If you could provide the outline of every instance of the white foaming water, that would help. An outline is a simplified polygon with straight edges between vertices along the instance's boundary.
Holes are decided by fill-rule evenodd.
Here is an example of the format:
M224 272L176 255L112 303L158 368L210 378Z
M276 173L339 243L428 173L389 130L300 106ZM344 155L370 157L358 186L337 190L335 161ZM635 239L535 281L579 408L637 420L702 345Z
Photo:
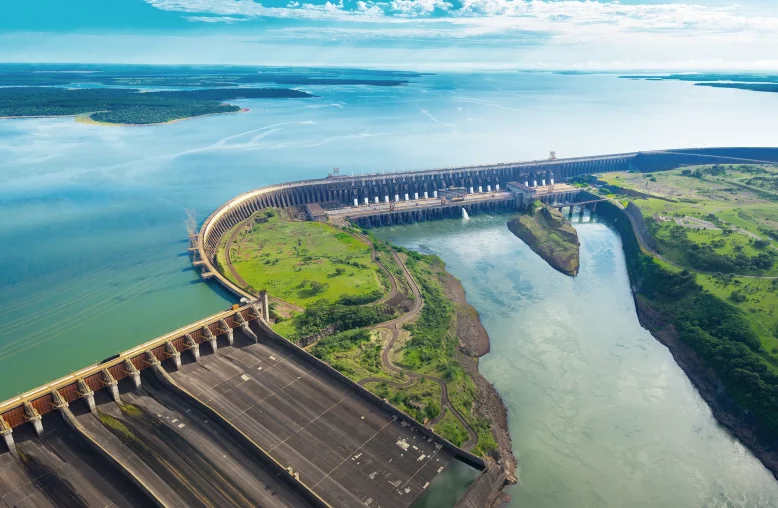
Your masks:
M466 220L469 220L469 215L465 208L463 206L462 211L462 218Z

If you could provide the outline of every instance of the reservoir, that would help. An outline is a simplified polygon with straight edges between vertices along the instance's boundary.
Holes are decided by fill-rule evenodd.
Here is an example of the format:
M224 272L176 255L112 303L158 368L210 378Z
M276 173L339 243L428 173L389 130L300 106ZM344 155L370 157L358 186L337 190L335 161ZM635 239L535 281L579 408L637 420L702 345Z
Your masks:
M151 127L107 127L79 124L68 118L0 120L0 370L0 399L5 399L228 307L233 301L217 285L203 282L192 268L186 250L185 209L195 209L200 220L233 196L263 185L325 176L336 167L344 174L546 158L551 150L564 157L677 147L773 145L778 95L701 87L689 83L620 80L613 75L496 72L423 76L397 88L307 86L317 99L280 101L236 101L252 111ZM575 280L556 273L505 228L506 217L474 216L467 221L453 220L376 230L398 244L440 255L464 286L492 338L492 352L481 361L482 372L497 388L508 408L515 452L520 462L520 485L511 489L514 507L597 506L749 507L778 506L778 484L747 450L716 426L709 410L669 355L637 322L618 237L604 223L578 224L582 245L581 273ZM447 490L470 479L467 471L456 471Z
M719 425L667 349L638 324L619 237L607 224L575 223L581 243L581 269L576 279L557 273L508 230L504 214L375 229L379 236L401 246L440 256L466 289L468 301L478 310L491 339L491 353L481 359L481 372L495 385L508 409L514 452L519 460L519 485L509 489L514 507L528 508L585 507L770 507L778 505L778 485L769 471Z

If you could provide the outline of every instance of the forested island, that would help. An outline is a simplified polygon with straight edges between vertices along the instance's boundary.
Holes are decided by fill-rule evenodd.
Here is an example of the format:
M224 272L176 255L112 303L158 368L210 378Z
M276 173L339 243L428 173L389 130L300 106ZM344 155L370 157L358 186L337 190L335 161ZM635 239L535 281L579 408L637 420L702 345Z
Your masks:
M109 124L134 124L139 125L156 124L211 114L236 112L242 110L239 106L223 103L227 100L265 98L309 98L314 96L306 92L291 89L273 88L235 88L144 92L134 89L94 88L74 89L47 87L9 87L0 89L0 117L12 118L21 117L46 117L76 115L88 115L93 121Z
M72 65L4 64L0 66L0 117L42 117L78 115L81 122L120 125L149 125L213 114L239 112L241 107L224 102L239 99L311 98L313 93L284 87L301 86L349 86L394 87L409 84L409 79L422 75L411 72L339 69L264 67L116 65Z
M778 75L745 74L707 73L702 74L680 74L658 75L630 75L620 76L620 78L653 81L674 80L692 82L697 86L702 86L718 88L728 88L752 91L778 93Z
M545 260L555 269L569 276L576 276L579 269L579 243L576 230L564 218L560 211L549 208L538 201L532 204L526 212L508 222L509 230L527 244L531 249Z

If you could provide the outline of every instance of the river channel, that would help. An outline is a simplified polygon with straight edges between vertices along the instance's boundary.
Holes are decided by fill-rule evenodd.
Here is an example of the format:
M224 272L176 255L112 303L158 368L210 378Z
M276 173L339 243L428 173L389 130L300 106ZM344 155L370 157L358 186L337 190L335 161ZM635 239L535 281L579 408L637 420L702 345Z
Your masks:
M0 120L0 401L223 309L233 302L216 284L202 282L186 253L185 208L196 209L200 221L232 196L263 185L324 176L337 166L343 174L545 158L552 149L561 157L674 147L775 145L774 112L778 107L778 95L699 87L689 83L622 80L615 75L492 72L425 75L400 88L304 86L318 98L307 100L236 102L251 111L150 127L107 127L75 123L71 118ZM507 230L504 217L475 216L467 222L454 220L377 230L400 244L439 254L465 286L470 302L479 310L492 341L492 353L482 360L482 372L496 385L508 407L515 450L521 464L520 485L512 489L515 507L633 506L706 507L737 506L778 506L778 485L751 454L715 425L708 409L668 353L637 323L618 239L604 224L581 224L582 253L581 274L574 280L553 271ZM451 469L438 489L451 495L470 480L469 471ZM451 501L435 497L426 506L447 506Z
M511 506L526 508L579 507L772 507L778 505L778 484L762 464L720 426L667 349L641 327L636 316L619 237L608 225L596 222L575 223L581 242L581 270L575 279L556 272L506 229L506 217L497 215L376 229L378 235L399 245L440 256L466 289L468 301L478 310L491 339L491 353L481 360L481 371L496 387L507 405L514 450L520 464L519 485L510 489Z

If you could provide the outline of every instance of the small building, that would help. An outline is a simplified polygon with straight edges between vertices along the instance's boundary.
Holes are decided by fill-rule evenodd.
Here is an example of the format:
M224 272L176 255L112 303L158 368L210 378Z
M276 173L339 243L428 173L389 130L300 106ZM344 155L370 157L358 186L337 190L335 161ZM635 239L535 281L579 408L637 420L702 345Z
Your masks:
M327 215L319 203L312 203L306 205L306 210L308 218L312 221L323 222L327 222Z
M537 189L524 184L517 182L513 181L507 183L508 190L513 192L519 195L523 198L527 200L534 200L537 196Z

